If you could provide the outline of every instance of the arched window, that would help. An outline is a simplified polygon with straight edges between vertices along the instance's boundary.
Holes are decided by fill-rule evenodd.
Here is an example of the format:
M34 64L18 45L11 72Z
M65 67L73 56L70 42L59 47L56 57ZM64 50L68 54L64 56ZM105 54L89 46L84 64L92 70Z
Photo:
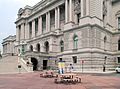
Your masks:
M118 49L120 52L120 40L118 40Z
M40 52L40 45L39 42L36 46L37 52Z
M74 44L74 49L77 49L78 47L78 36L76 35L74 35L73 39L74 43L73 46Z
M33 47L34 46L30 45L30 51L33 51Z
M106 43L107 39L106 35L104 38L104 43Z
M45 52L47 52L48 54L49 50L49 42L47 40L44 45L45 45Z
M64 50L64 42L62 41L60 41L60 49L62 53Z

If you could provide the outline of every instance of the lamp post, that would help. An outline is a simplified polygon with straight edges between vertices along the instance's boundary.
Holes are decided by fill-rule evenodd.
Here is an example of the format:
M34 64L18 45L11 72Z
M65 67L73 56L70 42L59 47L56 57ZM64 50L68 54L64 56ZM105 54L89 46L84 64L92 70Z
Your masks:
M23 59L24 51L25 51L24 46L24 41L22 41L21 47L22 48L18 49L18 65L19 73L21 73L21 64L20 61L22 57Z

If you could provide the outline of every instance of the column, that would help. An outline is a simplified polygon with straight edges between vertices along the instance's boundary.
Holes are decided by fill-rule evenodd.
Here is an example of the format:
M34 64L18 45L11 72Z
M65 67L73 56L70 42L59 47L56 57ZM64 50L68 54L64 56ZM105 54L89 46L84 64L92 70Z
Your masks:
M81 17L83 17L83 13L84 3L83 4L84 0L81 0Z
M72 4L72 0L69 0L69 21L72 22L73 20L73 11Z
M48 21L47 23L48 19L48 15L47 14L49 13L46 13L46 28L44 32L43 30L44 33L47 32L48 28Z
M58 24L58 28L60 28L60 8L58 6L57 10L58 8L58 22L57 20Z
M78 24L78 20L77 15L76 13L74 17L75 24Z
M69 22L68 21L69 16L68 15L68 0L65 0L65 23Z
M25 23L21 24L21 37L20 37L22 41L24 38L24 24Z
M58 11L56 7L55 9L55 29L59 28L58 27Z
M39 22L38 27L38 35L41 35L42 33L42 16L40 16L38 22L39 20L38 24Z
M51 31L50 30L50 12L48 12L47 17L47 23L48 21L47 26L47 32Z
M25 39L29 39L29 27L28 29L29 24L27 22L25 25Z
M20 27L16 26L16 41L19 41L19 28Z
M35 37L35 20L33 20L32 23L32 38Z
M90 5L88 4L90 4L89 0L86 0L86 15L88 16L90 12L89 13L90 9Z

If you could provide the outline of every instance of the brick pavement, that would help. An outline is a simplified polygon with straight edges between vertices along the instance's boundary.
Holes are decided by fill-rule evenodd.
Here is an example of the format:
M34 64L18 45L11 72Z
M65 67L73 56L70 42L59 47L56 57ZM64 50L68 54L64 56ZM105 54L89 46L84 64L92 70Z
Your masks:
M77 84L73 85L57 84L54 83L54 78L43 78L39 77L40 72L34 72L36 73L32 73L16 74L1 74L0 77L0 89L120 89L120 77L104 76L100 76L89 74L80 74L80 75L82 79L82 83Z

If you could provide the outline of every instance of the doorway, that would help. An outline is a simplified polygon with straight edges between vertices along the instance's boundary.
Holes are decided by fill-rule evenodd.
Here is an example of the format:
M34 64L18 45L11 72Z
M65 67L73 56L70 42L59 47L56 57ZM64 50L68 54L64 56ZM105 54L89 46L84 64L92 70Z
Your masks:
M43 70L46 70L47 68L47 64L48 60L43 60Z
M38 67L38 60L35 58L31 58L31 60L33 67L33 71L37 71L38 70L37 65Z

